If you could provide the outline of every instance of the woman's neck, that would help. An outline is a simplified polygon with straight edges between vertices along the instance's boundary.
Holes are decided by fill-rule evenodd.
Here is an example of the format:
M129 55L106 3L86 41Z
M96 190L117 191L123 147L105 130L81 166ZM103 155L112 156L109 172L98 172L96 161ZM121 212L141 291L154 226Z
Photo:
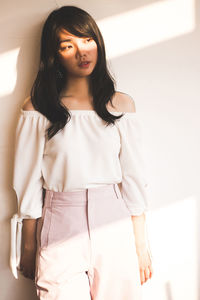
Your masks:
M63 97L67 97L74 98L80 101L88 99L88 100L91 99L91 96L89 88L89 77L77 77L73 78L69 78L66 85L62 91L61 92L60 96Z

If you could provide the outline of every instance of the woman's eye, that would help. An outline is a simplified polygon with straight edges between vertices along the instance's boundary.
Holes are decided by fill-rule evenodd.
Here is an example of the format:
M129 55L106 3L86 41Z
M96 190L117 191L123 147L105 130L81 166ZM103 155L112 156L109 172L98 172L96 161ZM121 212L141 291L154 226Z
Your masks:
M68 46L62 47L61 50L69 49L69 48L73 46L69 45Z
M88 38L87 41L93 40L92 39L92 38Z

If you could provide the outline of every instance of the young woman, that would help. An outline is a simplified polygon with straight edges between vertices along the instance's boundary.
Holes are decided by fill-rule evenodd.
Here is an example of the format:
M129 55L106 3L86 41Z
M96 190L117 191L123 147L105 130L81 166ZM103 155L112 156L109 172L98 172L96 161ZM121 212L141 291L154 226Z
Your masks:
M141 285L152 276L152 263L146 230L145 213L148 209L147 184L144 174L142 155L140 123L136 116L134 101L129 95L115 91L114 82L107 68L103 38L95 21L86 11L74 6L64 6L50 13L43 27L41 42L41 56L38 74L31 90L31 94L21 108L16 133L13 184L18 199L18 212L12 217L11 264L13 273L17 278L17 268L26 277L34 280L38 297L42 299L55 300L111 300L141 300Z

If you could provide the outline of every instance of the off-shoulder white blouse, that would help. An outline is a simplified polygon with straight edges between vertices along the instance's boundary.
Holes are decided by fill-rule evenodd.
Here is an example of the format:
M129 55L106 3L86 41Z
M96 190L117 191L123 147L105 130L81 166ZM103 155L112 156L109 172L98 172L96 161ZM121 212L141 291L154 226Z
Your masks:
M141 122L138 118L136 112L125 112L121 119L116 120L114 125L105 126L105 121L101 119L94 110L69 110L71 117L70 121L65 125L64 129L60 131L48 141L45 137L45 130L51 123L44 115L37 111L25 111L21 108L16 130L15 141L15 149L13 179L13 187L16 193L18 206L18 210L11 220L11 249L10 262L13 275L17 278L17 268L20 262L21 244L22 220L28 218L36 219L42 216L43 196L43 188L50 190L62 192L72 190L76 190L108 184L117 183L121 183L121 193L125 203L130 212L130 215L140 215L144 212L149 210L148 205L148 197L147 189L149 186L146 179L144 166L142 142L142 129ZM123 112L109 112L115 115L121 114Z

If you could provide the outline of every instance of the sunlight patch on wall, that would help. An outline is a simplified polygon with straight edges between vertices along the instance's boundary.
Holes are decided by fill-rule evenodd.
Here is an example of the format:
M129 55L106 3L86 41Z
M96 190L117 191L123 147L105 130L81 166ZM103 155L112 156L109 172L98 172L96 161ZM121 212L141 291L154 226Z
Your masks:
M0 83L1 81L0 90L0 96L4 96L8 95L12 93L15 87L17 78L16 67L17 59L19 52L20 48L16 48L14 49L13 49L4 53L0 54Z
M184 300L193 299L197 299L198 285L198 238L198 207L197 203L198 199L192 196L184 200L154 211L148 213L147 218L147 227L151 250L153 257L154 276L149 281L143 288L144 300L149 299L161 299L165 300L172 299L180 299Z
M106 47L107 58L111 59L142 48L161 42L186 34L194 30L195 26L195 0L165 0L167 1L162 1L137 9L132 10L127 12L100 20L97 23L103 35Z

